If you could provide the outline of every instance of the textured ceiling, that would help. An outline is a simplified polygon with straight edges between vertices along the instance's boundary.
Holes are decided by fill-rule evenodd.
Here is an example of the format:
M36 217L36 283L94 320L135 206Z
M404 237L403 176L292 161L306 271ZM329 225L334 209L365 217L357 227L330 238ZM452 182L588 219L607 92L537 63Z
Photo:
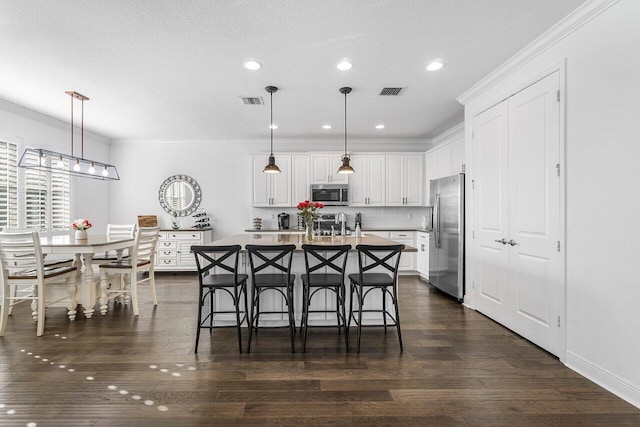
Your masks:
M1 0L0 5L0 98L67 121L70 101L64 90L75 90L91 98L85 105L85 128L115 139L251 139L268 137L269 109L265 85L277 85L280 89L274 96L274 122L278 124L277 138L342 138L344 98L337 90L345 85L354 87L349 99L349 138L430 138L463 120L462 107L455 101L456 97L581 4L583 0L243 0L230 1L180 0ZM246 106L241 103L238 96L263 96L267 106ZM376 96L384 86L406 87L399 97ZM441 58L445 67L435 73L424 69L433 58ZM241 65L248 59L255 59L264 65L260 71L248 71ZM335 65L344 57L354 62L352 70L339 72ZM320 128L325 122L334 125L330 131ZM382 131L374 128L378 122L387 125Z

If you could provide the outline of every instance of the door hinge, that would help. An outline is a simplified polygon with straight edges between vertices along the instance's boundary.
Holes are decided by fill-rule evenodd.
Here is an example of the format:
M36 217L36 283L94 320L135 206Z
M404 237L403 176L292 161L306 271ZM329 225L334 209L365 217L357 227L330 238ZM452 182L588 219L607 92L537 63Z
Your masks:
M560 90L557 90L557 102L560 102Z
M561 245L560 241L557 241L557 250L559 253L561 249Z
M472 179L471 184L472 182L472 189L476 188L475 187L475 180Z
M557 176L560 177L560 165L558 162L556 165L557 172Z
M557 327L560 327L561 325L561 321L560 316L557 316Z
M475 230L472 230L472 238L475 238Z
M462 173L465 173L466 171L466 164L463 163L462 166Z
M475 137L475 131L472 131L472 139L476 138Z
M476 286L475 285L475 281L472 281L472 287L474 290Z

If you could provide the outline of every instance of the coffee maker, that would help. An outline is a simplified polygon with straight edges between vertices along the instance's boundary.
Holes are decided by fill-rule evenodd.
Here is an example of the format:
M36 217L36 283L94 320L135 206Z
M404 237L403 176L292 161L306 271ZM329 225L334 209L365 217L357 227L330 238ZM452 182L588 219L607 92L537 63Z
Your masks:
M359 212L357 212L355 216L355 223L354 227L360 226L361 229L362 227L362 214Z
M289 214L283 213L282 213L278 215L278 229L282 230L283 229L289 229L289 218L290 218Z

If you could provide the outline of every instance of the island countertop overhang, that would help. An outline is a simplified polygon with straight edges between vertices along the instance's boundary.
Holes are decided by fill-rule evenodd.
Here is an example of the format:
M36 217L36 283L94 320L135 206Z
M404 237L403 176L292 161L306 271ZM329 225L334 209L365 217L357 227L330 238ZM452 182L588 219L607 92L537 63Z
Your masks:
M329 236L316 237L310 242L305 240L305 235L301 234L283 234L270 232L265 234L257 233L253 233L237 234L229 236L210 242L211 245L241 245L244 251L244 247L249 244L256 245L271 245L296 244L296 251L302 251L302 244L327 245L344 245L348 244L352 246L352 251L355 251L356 246L360 244L371 245L391 245L398 244L398 242L373 235L367 235L359 238L352 236L337 236L333 237ZM417 252L417 248L411 246L405 245L404 252Z

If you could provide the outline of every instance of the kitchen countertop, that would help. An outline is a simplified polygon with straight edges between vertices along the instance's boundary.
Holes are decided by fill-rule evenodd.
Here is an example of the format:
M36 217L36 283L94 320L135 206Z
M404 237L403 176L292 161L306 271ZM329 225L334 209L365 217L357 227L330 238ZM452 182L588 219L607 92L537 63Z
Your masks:
M430 230L426 229L411 227L388 227L384 228L363 228L362 232L390 231L392 232L401 231L409 231L430 232ZM251 229L245 229L244 232L251 233L258 233L297 232L303 232L306 230L295 227L287 229L283 230L275 228L263 228L259 230ZM354 229L350 228L352 233L354 233Z
M352 236L347 236L343 237L339 236L333 237L327 236L317 237L311 242L307 242L304 235L300 234L281 234L272 232L270 233L249 233L232 235L212 242L213 245L240 245L244 248L246 244L266 245L296 244L296 251L301 251L301 245L307 243L321 245L337 245L350 244L354 251L357 244L378 245L391 245L396 244L396 242L373 235L369 235L359 238ZM405 252L417 252L417 248L410 246L405 246Z

